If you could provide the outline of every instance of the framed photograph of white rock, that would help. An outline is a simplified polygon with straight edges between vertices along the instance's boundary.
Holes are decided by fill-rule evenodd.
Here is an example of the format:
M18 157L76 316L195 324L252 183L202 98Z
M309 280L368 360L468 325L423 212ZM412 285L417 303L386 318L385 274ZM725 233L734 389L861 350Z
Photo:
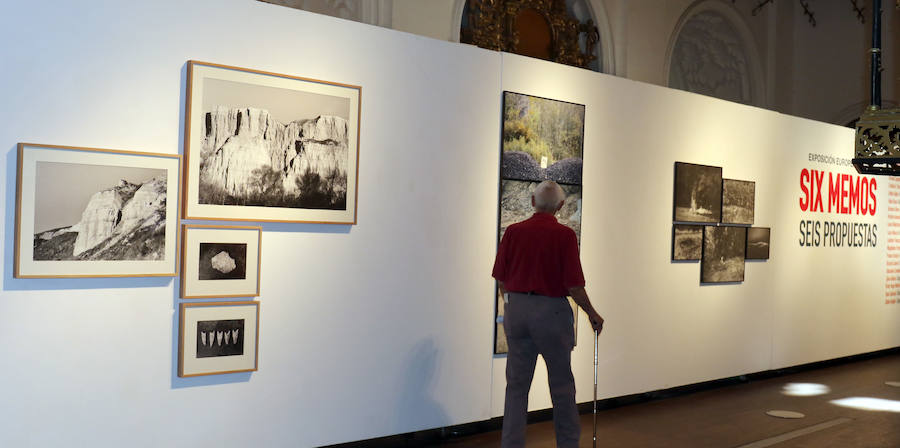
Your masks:
M717 223L721 221L722 211L722 168L718 167L676 162L675 166L674 207L674 221L683 222Z
M751 260L765 260L769 259L770 245L770 228L756 227L751 227L747 229L746 254L746 259Z
M700 260L702 254L703 226L699 225L691 225L675 224L673 227L673 244L672 261L693 261Z
M184 225L182 234L181 293L184 299L199 298L247 297L259 296L261 241L261 227L193 225Z
M561 184L582 185L582 176L585 109L584 105L505 91L503 98L503 118L501 178L537 182L549 179Z
M187 67L187 97L185 135L185 163L184 214L186 219L356 224L356 213L361 87L357 86L189 60Z
M755 195L755 182L729 179L723 179L722 184L722 223L733 224L752 225L754 221Z
M701 283L719 283L740 282L744 281L745 263L746 227L730 226L704 226L703 251L701 263Z
M20 143L18 149L14 277L22 278L173 276L177 273L178 206L181 160L180 155Z
M256 371L258 363L258 347L259 301L236 301L234 302L182 303L180 307L179 351L178 356L178 376L183 377Z

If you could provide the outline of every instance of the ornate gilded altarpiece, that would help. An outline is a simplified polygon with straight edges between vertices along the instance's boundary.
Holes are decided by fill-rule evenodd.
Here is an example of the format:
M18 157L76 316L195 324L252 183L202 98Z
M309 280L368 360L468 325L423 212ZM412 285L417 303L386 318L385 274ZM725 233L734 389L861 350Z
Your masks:
M599 31L591 19L582 24L567 12L565 0L468 0L464 24L461 30L461 41L487 49L515 53L569 65L585 68L596 58L594 51L599 39ZM584 33L584 48L579 44Z

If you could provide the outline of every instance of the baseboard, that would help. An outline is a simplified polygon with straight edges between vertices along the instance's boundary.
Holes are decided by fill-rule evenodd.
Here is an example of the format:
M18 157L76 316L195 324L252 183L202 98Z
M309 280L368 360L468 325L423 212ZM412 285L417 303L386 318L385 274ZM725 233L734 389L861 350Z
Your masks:
M787 375L896 354L900 353L900 346L882 350L772 370L746 374L737 376L670 388L598 400L597 405L599 410L611 409L623 406L665 399L733 385L768 379ZM496 431L502 427L502 417L497 417L489 420L419 431L397 435L327 446L321 448L419 448L485 432ZM528 412L528 423L534 423L552 419L552 408ZM593 401L578 404L582 414L593 412Z

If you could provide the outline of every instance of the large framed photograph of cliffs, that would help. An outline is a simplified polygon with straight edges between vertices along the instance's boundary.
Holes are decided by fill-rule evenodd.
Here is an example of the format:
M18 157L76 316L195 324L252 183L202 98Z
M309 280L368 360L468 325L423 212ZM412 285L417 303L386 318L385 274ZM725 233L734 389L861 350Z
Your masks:
M178 352L178 376L183 377L257 371L258 355L259 302L253 301L234 302L181 303L179 316L180 320Z
M186 299L195 298L251 297L259 296L261 232L261 227L194 225L184 225L182 235L182 276L181 287L182 297Z
M582 165L584 133L585 106L578 104L505 91L503 98L503 116L501 178L505 179L534 182L553 180L560 184L582 185Z
M176 276L178 216L181 158L177 155L20 143L18 149L14 277L20 278L168 276Z
M356 213L361 87L203 62L189 61L185 134L185 162L184 215L188 219L356 224Z

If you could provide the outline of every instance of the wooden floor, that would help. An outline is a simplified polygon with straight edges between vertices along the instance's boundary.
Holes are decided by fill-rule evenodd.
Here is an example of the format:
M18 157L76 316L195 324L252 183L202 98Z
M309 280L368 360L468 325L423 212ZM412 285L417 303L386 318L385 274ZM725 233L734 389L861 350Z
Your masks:
M633 447L647 448L762 447L766 446L816 448L900 448L900 388L888 386L885 381L900 381L900 353L887 356L710 390L677 397L619 407L598 412L598 446L622 448ZM500 433L495 431L451 440L429 446L477 448L500 447ZM552 421L531 424L528 429L528 447L555 447ZM883 399L881 403L893 407L893 411L864 410L838 406L830 401L854 397ZM825 394L813 396L791 396L784 394L784 387L790 383L809 383L823 385L829 389ZM582 418L581 447L592 447L592 414L584 414ZM796 411L806 414L806 418L790 420L766 416L765 411L775 409Z

